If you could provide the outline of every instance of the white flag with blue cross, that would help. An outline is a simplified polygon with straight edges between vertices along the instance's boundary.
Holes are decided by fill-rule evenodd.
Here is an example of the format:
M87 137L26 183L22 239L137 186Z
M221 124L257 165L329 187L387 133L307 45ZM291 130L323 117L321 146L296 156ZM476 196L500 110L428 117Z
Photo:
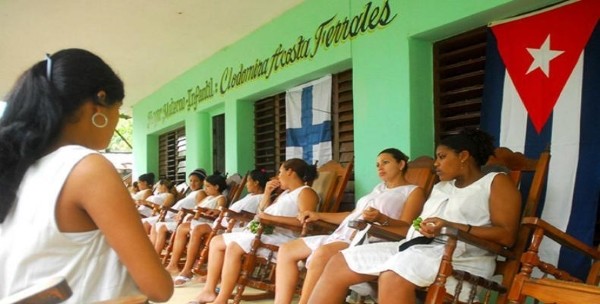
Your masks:
M331 112L331 74L317 80L298 86L286 91L286 159L297 158L301 158L310 164L314 164L316 160L320 165L332 159L332 135Z

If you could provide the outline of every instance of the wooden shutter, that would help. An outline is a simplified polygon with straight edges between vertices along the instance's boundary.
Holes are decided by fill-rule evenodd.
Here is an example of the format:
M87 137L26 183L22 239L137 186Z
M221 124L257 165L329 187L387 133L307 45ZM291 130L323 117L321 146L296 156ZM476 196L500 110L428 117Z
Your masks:
M345 166L354 159L353 104L352 79L352 70L343 71L332 76L332 111L333 145L333 158ZM354 174L352 172L344 193L344 197L340 205L339 211L353 210L355 205L354 184Z
M486 28L481 27L435 43L433 47L434 73L434 104L435 126L435 139L437 144L441 138L454 134L462 127L480 127L480 119L481 103L483 92L485 64Z
M177 184L186 181L186 145L187 147L185 132L185 128L182 127L173 131L165 133L159 136L159 178L165 178L169 179Z
M285 111L285 93L281 93L255 102L254 106L255 146L255 164L256 168L264 169L271 175L275 175L278 170L280 165L285 159L286 132Z

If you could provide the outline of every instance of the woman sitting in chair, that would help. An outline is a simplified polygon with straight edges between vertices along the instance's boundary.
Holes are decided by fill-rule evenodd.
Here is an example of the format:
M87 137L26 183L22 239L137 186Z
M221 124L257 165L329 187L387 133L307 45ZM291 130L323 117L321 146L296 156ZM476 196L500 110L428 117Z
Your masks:
M193 230L188 244L186 235L180 235L178 230L173 248L173 255L166 269L171 272L179 272L178 276L175 278L174 283L177 288L185 285L190 282L193 275L192 271L200 246L201 239L213 230L212 226L207 232L204 225L199 225L202 229ZM237 212L246 211L252 213L256 213L260 202L262 201L264 191L268 178L267 174L261 170L254 170L249 173L246 183L248 193L245 197L234 203L228 209ZM182 252L185 248L187 243L187 255L185 264L181 272L178 267L178 261ZM228 220L225 216L220 223L213 223L213 225L220 225L224 227L228 227ZM205 234L201 234L204 230Z
M296 287L299 273L297 265L299 261L308 258L307 271L303 284L301 297L298 303L306 303L317 281L329 259L341 250L348 247L357 231L347 226L351 220L362 219L371 222L376 222L383 226L394 227L397 232L406 234L413 219L417 217L422 210L425 197L423 189L411 184L405 180L404 175L407 169L408 157L398 149L391 148L383 150L377 157L376 164L377 171L382 182L375 186L372 192L358 200L356 207L353 212L325 213L320 213L312 211L306 211L297 216L301 222L310 222L319 220L340 225L330 236L324 235L312 236L294 240L284 244L279 248L276 271L275 303L291 303Z
M315 209L319 200L317 193L306 184L312 182L317 176L316 166L309 165L301 159L289 159L282 164L279 169L278 179L271 180L266 185L265 192L257 216L262 219L271 220L290 225L301 226L296 216L302 212ZM209 302L218 303L226 303L233 291L241 268L241 259L244 254L249 252L255 236L249 229L239 232L227 233L214 237L210 244L206 283L195 301L201 303ZM262 236L262 242L274 245L279 245L297 237L297 234L287 229L275 227L272 234ZM278 188L286 190L271 204L271 194ZM220 292L216 294L215 289L218 283L221 278ZM261 249L257 254L262 254Z
M178 226L168 223L157 223L155 228L151 230L150 238L154 245L157 252L160 254L165 246L167 234L177 228L177 235L180 235L187 240L187 234L190 233L190 243L197 238L200 243L200 236L204 234L206 230L210 231L210 226L211 220L202 217L203 215L211 217L215 216L220 212L218 208L227 206L227 198L221 193L227 188L226 179L220 173L216 173L207 177L204 182L204 190L206 197L199 202L197 206L198 210L196 212L198 219L188 214L189 219ZM180 256L184 248L179 252L172 252ZM188 246L188 252L194 249ZM178 258L175 262L177 263Z
M153 210L153 206L161 206L170 207L175 203L174 184L173 182L167 179L160 179L157 188L157 193L148 197L144 200L137 201L136 203L138 206L138 211L142 217L147 217L152 216ZM143 203L149 203L153 205L147 205Z
M135 194L132 194L132 197L135 203L136 202L146 199L153 194L153 188L155 181L155 177L154 173L151 172L140 175L137 182L138 190Z
M349 286L379 278L379 303L415 303L415 289L431 285L436 278L444 248L444 239L438 236L442 227L453 227L482 238L506 246L511 246L516 238L520 209L520 194L509 176L501 173L482 173L481 168L493 153L494 149L490 136L482 131L474 130L464 130L459 134L443 139L436 150L435 170L441 181L433 189L420 216L423 219L418 230L411 226L405 240L399 242L385 242L353 247L342 251L330 260L310 296L309 303L339 303L343 301ZM459 241L453 257L453 263L457 269L467 269L474 274L483 277L491 277L495 267L495 255L471 245Z
M187 196L177 202L172 209L181 210L181 208L192 209L207 196L206 194L202 189L203 184L206 177L206 171L203 169L196 169L190 173L188 177L189 181L189 186L190 191ZM164 217L164 224L160 225L166 225L170 231L174 230L179 219L180 214L167 211L167 213ZM146 231L150 234L152 234L151 229L161 216L157 215L152 217L142 218L142 222ZM154 239L157 237L154 234Z

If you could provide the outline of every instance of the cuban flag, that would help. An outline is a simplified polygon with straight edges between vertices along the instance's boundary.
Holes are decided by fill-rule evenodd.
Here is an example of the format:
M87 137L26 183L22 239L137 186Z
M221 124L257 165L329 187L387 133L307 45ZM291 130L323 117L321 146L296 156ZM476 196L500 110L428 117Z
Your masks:
M301 158L310 164L314 164L317 160L321 165L332 159L332 136L331 113L331 75L322 78L299 86L286 91L286 159L297 158Z
M488 36L484 95L482 105L482 128L495 136L497 145L509 147L514 151L523 151L528 157L537 157L545 148L550 147L551 157L546 189L538 212L541 217L576 238L592 245L600 200L600 29L597 25L600 14L600 0L582 0L567 2L530 14L491 24ZM590 260L578 255L546 238L539 251L543 259L571 272L584 279L590 266Z

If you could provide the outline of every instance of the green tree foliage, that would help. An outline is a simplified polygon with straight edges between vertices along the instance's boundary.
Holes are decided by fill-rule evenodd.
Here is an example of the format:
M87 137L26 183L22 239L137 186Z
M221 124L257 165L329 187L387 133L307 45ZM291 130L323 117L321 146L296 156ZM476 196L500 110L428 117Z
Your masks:
M132 142L132 131L133 127L132 123L132 119L128 116L122 115L120 118L116 128L116 130L106 151L109 152L132 152L132 147L130 146Z

